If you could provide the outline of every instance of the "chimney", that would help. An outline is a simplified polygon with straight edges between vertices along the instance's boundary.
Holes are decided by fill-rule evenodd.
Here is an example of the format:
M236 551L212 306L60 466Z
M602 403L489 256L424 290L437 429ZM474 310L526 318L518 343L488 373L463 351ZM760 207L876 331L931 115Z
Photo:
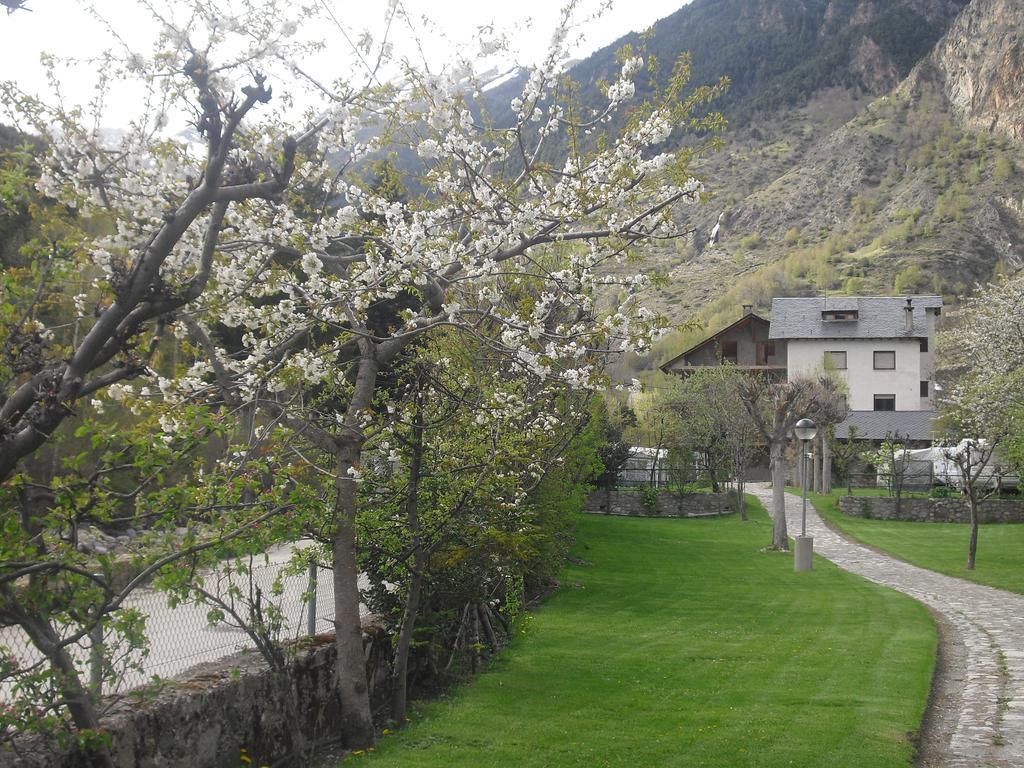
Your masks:
M745 316L749 314L752 314L753 310L753 304L746 304L742 305L742 316Z
M913 332L913 312L912 299L908 297L906 300L906 305L904 309L905 317L905 331L909 334Z

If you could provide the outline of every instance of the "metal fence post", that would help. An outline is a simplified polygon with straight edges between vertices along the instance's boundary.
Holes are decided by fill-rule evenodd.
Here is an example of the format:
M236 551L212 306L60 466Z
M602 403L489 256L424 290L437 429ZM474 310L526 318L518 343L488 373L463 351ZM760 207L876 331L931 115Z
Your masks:
M318 569L317 564L314 560L309 566L308 593L309 597L307 607L307 634L311 636L316 635L317 605L317 587Z
M89 634L91 642L90 655L90 683L92 688L97 696L102 695L103 665L103 652L104 632L102 620L98 619L95 624L90 630Z

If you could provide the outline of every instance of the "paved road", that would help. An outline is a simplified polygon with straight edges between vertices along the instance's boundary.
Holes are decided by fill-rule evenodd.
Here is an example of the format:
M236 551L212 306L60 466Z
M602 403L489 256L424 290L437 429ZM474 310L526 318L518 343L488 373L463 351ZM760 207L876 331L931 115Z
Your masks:
M141 660L142 671L131 669L125 675L119 690L128 690L146 684L154 675L170 678L199 663L217 660L254 645L242 630L222 624L211 627L207 619L208 607L192 604L169 608L165 594L149 589L138 589L126 601L126 606L138 609L147 616L146 628L149 639L149 654ZM279 596L270 596L271 585L291 556L292 547L306 546L307 541L275 548L267 552L268 562L258 559L253 569L254 582L281 609L284 619L283 638L295 638L306 634L307 627L305 593L308 587L307 574L283 577L283 593ZM321 570L318 577L316 626L318 632L333 632L333 587L331 570ZM0 628L0 645L8 648L25 661L35 661L39 656L22 631L14 627ZM83 671L87 668L88 654L84 647L74 649ZM8 695L10 684L0 684L0 702Z
M812 507L808 505L807 531L814 539L815 551L846 570L908 594L942 615L945 629L941 652L947 663L949 673L937 682L939 726L929 730L928 743L923 745L921 764L933 768L1007 768L1024 766L1024 596L960 580L911 565L857 544L826 527ZM800 531L801 498L786 493L786 516L790 534ZM771 509L771 489L766 486L756 486L752 489L767 509Z

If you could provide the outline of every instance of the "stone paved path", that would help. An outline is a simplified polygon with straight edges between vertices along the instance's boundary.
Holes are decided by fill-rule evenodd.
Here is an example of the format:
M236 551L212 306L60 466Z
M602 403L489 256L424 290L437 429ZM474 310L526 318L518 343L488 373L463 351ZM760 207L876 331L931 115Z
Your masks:
M933 768L1007 768L1024 766L1024 596L972 583L913 566L853 542L826 527L809 502L806 533L814 537L814 550L844 569L908 594L942 615L945 630L940 651L948 663L948 675L937 686L940 727L930 729L923 747L921 764ZM800 531L801 497L786 494L787 525L791 536ZM771 489L765 485L751 487L767 509L771 509Z

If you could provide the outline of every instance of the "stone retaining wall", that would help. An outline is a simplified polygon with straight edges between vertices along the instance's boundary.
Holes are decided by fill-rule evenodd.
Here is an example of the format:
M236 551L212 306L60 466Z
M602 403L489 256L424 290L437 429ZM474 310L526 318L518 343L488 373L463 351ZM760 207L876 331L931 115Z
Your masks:
M896 513L896 499L891 497L852 496L842 495L839 500L839 508L845 514L856 517L889 520L899 520L919 522L951 522L964 523L969 522L969 507L966 500L959 498L902 498L900 506L900 513ZM979 516L982 523L1024 522L1024 500L991 499L982 503Z
M613 491L609 494L602 490L592 492L588 497L585 506L587 512L629 516L692 517L726 514L734 511L733 501L727 494L700 493L683 495L664 491L658 493L656 507L653 511L643 504L644 494L639 491Z
M243 747L253 766L275 765L291 751L289 683L294 683L299 718L306 739L315 742L335 737L339 710L334 673L336 653L333 634L310 638L296 656L294 673L274 676L256 651L248 651L196 667L164 684L104 700L112 709L102 722L111 738L111 750L116 768L240 768ZM363 634L372 700L375 710L389 694L391 647L383 626L364 621ZM28 749L17 756L6 750L0 751L0 766L14 768L88 768L89 762L81 753L67 753L37 741L18 745Z

